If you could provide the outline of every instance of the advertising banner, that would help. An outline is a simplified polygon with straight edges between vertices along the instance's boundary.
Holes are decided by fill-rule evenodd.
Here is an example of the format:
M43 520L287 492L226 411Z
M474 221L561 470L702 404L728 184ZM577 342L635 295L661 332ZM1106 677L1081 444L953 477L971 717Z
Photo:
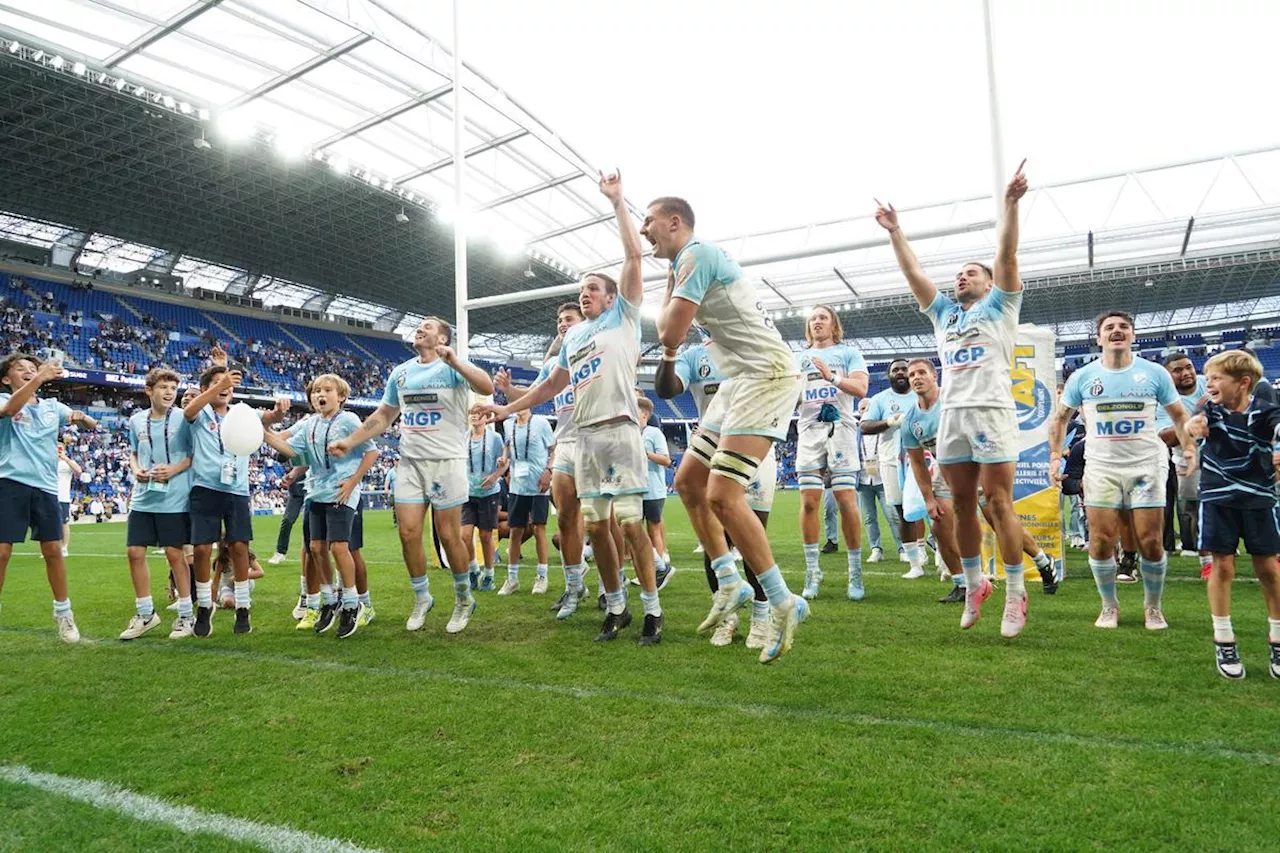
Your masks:
M1061 577L1064 555L1062 535L1060 495L1050 481L1048 431L1049 419L1057 403L1054 335L1051 330L1030 324L1018 326L1012 373L1012 389L1019 428L1019 457L1015 470L1013 491L1014 507L1025 530L1053 561L1055 571ZM982 557L987 574L992 577L1003 577L1003 562L999 557L993 532L984 520ZM1039 577L1031 558L1024 554L1023 564L1029 579Z

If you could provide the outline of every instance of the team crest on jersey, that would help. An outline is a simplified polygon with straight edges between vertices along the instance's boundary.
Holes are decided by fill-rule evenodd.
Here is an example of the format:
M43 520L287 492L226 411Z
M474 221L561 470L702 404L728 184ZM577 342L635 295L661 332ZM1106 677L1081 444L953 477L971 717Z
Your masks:
M704 378L710 377L711 369L710 365L704 362L699 366L698 371L699 377Z
M39 418L42 425L46 427L53 426L56 422L56 415L53 411L45 411L41 412Z
M922 440L924 435L924 428L922 424L918 423L914 423L911 428L912 433L917 440Z
M946 325L949 327L957 325L959 321L959 314L952 312L954 313L949 314L946 321Z
M405 386L406 380L406 374L402 372L395 378L395 383L397 387L402 388Z
M1144 372L1138 372L1133 375L1133 383L1140 385L1148 383L1150 380L1150 376Z
M1089 391L1093 396L1101 396L1104 392L1104 387L1102 381L1096 377L1090 386Z

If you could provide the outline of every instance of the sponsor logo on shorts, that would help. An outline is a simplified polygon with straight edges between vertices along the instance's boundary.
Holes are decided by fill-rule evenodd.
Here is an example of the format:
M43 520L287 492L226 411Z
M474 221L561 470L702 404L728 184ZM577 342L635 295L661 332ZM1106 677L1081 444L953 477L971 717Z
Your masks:
M996 443L984 432L979 432L974 436L973 441L974 447L978 450L984 453L993 453L996 449Z

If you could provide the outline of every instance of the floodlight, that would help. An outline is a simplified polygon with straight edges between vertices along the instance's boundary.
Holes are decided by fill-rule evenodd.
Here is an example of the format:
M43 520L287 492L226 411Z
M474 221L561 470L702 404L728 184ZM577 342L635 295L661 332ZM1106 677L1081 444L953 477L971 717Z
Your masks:
M252 133L253 127L250 121L241 113L233 111L219 115L217 122L217 128L220 135L232 141L239 140L246 138Z
M125 79L119 77L114 84L114 88L118 91L123 91L126 87L128 85Z
M35 54L32 56L32 60L36 62L40 62L45 56L44 50L37 50Z
M176 105L176 101L172 96L168 95L164 95L162 98L162 102L166 108L171 109L175 109Z
M863 303L861 302L856 302L854 306L856 310L861 310L863 307Z
M179 111L183 114L192 114L193 108L189 103L185 102L179 102L178 107Z
M50 62L51 67L57 70L61 70L65 63L64 59L60 56L55 55Z
M199 150L208 150L212 148L211 144L207 140L202 132L201 136L193 141L194 147Z
M147 93L145 88L139 84L134 90L134 94L138 97L145 97Z
M197 111L197 113L199 120L204 121L208 121L210 118L210 112L206 109L202 108Z
M328 161L329 167L336 173L341 175L347 173L349 169L349 164L345 157L339 156L335 156Z
M402 224L407 223L410 221L408 216L403 207L402 207L399 213L396 214L395 218L396 222Z
M79 76L84 76L87 70L85 64L82 62L75 62L72 67L73 73Z
M9 53L14 54L18 53L21 49L20 42L14 41L9 44Z

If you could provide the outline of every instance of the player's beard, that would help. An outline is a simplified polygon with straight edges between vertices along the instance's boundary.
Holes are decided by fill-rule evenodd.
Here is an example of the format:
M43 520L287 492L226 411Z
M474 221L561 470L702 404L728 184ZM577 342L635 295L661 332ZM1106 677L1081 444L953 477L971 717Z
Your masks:
M909 381L904 379L899 381L900 380L890 379L891 385L894 392L901 394L907 393L912 390Z

